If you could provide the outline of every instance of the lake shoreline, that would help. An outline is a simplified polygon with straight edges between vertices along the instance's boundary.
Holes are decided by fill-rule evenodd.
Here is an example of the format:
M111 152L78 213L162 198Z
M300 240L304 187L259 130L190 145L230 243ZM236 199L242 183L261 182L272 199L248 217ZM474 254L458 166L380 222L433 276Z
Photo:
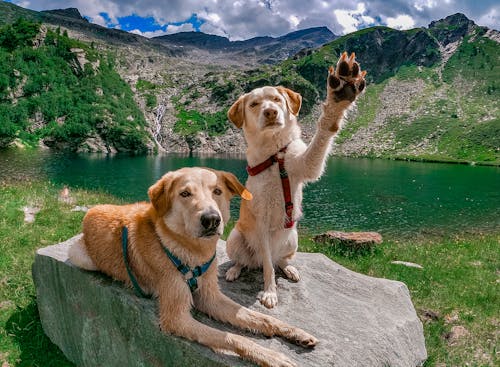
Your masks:
M20 150L45 151L49 150L54 154L78 154L115 157L113 156L161 156L172 155L182 157L196 157L219 158L232 158L246 160L245 153L237 152L218 153L208 152L158 152L160 151L139 154L128 152L118 152L114 153L106 152L101 152L85 153L66 150L54 150L37 146L24 145L17 143L6 148L0 149L0 154L5 151L12 150ZM500 167L500 161L478 161L462 160L450 158L426 157L385 156L359 155L349 155L331 154L330 157L347 158L375 159L412 162L431 163L456 164L463 165L477 166Z

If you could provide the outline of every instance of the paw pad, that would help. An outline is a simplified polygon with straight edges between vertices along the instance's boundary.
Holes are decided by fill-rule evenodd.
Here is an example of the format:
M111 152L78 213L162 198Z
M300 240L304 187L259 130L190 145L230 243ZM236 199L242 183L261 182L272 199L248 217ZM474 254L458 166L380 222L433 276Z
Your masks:
M355 59L355 54L353 53L348 57L346 52L344 52L339 59L337 63L336 68L330 67L328 79L328 93L336 102L345 101L354 101L359 94L363 91L366 85L365 79L366 71L360 71L359 63Z

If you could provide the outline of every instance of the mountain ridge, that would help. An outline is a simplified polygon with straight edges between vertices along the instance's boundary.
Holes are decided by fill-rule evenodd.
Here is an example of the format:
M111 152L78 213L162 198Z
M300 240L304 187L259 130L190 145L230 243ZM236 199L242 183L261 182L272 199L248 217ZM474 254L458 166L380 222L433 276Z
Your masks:
M325 26L321 27L313 27L294 31L278 37L264 36L255 37L243 40L233 41L226 37L204 33L199 31L180 32L172 34L154 37L151 39L185 46L199 46L205 48L213 48L217 49L224 48L233 48L239 49L247 47L261 46L273 42L285 41L299 39L305 36L319 36L331 40L338 37Z

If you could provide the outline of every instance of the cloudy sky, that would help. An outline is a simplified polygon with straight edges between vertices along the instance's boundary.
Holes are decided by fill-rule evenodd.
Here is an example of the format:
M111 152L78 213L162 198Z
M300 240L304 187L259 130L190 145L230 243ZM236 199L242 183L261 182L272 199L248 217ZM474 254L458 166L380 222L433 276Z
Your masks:
M112 28L117 28L143 35L149 37L185 31L199 31L228 37L232 40L246 39L257 36L279 36L296 30L318 26L326 26L336 34L341 35L363 28L375 25L385 25L398 29L406 29L428 25L433 20L437 20L460 11L478 24L499 30L500 20L500 0L371 0L358 1L320 0L143 0L9 0L17 5L37 11L60 8L75 7L92 22Z

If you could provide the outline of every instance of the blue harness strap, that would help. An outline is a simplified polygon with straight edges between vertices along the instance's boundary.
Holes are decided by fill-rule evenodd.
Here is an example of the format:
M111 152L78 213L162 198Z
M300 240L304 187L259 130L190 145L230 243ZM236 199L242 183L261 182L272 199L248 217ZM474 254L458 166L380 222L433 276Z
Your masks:
M127 254L128 250L128 230L126 226L125 225L122 229L122 246L124 262L130 279L137 295L141 297L145 298L149 297L147 295L142 289L139 285L130 267Z
M186 265L181 262L178 258L169 251L166 247L162 246L162 248L168 257L176 267L178 271L180 271L186 278L186 282L193 293L198 287L197 278L204 274L210 267L212 263L216 256L216 251L210 260L200 266L197 266L191 269ZM191 276L189 278L187 274L191 272Z
M166 255L170 259L177 269L179 271L184 275L191 292L194 292L198 287L198 283L197 278L204 274L210 267L217 254L215 252L210 260L200 266L197 266L192 269L183 263L165 247L160 242L161 246ZM141 297L147 298L148 296L139 285L130 267L127 254L128 249L128 230L125 225L122 229L122 245L124 262L130 279L137 295ZM187 274L191 273L190 276Z

